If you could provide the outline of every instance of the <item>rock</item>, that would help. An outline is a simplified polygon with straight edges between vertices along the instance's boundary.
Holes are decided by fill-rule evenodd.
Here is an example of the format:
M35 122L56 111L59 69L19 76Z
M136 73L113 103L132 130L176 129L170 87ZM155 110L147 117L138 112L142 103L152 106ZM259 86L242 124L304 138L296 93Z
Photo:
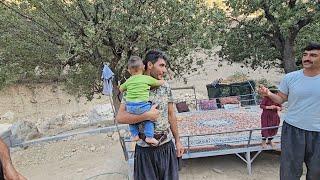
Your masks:
M221 170L216 168L212 168L212 172L213 171L217 173L222 174L224 172Z
M24 142L24 141L29 140L40 137L41 135L38 129L34 123L28 121L24 121L20 120L14 124L13 125L11 129L12 134L11 137L13 144Z
M71 154L66 154L62 157L64 158L68 158L72 156Z
M12 124L5 123L1 123L3 124L0 124L0 136L1 138L7 145L8 146L10 147L12 144L10 137L12 133L11 132Z
M9 111L5 113L1 116L0 117L1 120L10 120L14 119L14 113L10 111Z
M59 114L59 115L51 119L45 121L41 124L39 130L40 128L41 132L45 132L51 129L55 129L59 128L60 129L64 124L65 126L66 116L63 114Z
M102 121L107 120L113 121L113 112L111 104L102 104L95 106L88 114L88 118L90 123L94 123Z
M38 138L41 136L38 130L36 127L37 130L35 131L30 132L26 137L26 140L30 140Z
M119 139L119 137L118 132L114 132L112 136L112 138L114 141L118 141Z
M114 132L112 131L110 131L106 133L107 135L107 137L112 137L112 136Z
M28 149L30 147L27 145L23 145L19 147L22 148L24 150Z
M66 118L65 114L60 114L54 118L50 120L50 125L57 126L63 126L65 123Z
M29 101L34 104L37 103L37 100L33 98Z
M96 147L95 146L91 146L90 149L90 151L94 152L96 149Z
M76 152L78 150L74 148L75 149L70 150L73 152Z
M79 173L83 172L83 168L81 168L77 170L77 173Z

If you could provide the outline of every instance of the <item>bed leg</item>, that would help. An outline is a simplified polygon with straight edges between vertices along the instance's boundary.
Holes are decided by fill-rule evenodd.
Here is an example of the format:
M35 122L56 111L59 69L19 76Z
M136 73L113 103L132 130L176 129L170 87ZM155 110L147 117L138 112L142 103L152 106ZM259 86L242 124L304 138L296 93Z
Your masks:
M251 164L252 163L251 158L250 151L247 151L246 154L247 167L249 175L253 174L252 173L252 169Z

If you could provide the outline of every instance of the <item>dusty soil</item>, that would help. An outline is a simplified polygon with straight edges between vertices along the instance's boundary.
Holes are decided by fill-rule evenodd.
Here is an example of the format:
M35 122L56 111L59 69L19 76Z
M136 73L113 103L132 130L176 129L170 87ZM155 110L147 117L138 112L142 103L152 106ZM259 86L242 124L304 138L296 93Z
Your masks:
M12 119L1 120L1 123L12 123L18 120L26 120L36 122L43 119L48 118L54 117L60 114L63 114L73 116L85 114L90 110L91 110L94 105L99 104L104 104L109 102L107 98L101 95L97 95L93 101L87 101L84 97L78 99L71 95L65 92L62 85L52 84L36 84L32 85L16 85L0 90L0 116L8 112L12 112L14 114Z
M121 147L118 141L111 138L104 134L80 136L57 142L47 143L30 147L26 149L16 148L12 153L13 162L19 171L21 171L28 179L35 180L57 180L94 179L96 180L101 179L123 180L127 179L127 165L123 155ZM183 160L183 166L180 175L180 180L210 180L214 179L221 180L274 180L279 179L279 155L276 153L263 153L253 162L253 173L250 177L247 172L246 165L239 158L234 155L230 155L195 159Z

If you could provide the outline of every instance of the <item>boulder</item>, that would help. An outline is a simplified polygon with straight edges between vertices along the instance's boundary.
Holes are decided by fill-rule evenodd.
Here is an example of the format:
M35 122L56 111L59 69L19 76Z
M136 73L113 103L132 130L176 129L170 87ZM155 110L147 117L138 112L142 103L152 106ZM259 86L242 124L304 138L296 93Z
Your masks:
M7 145L8 146L10 147L11 146L11 142L10 138L11 134L11 130L12 124L0 124L0 136L1 138Z
M10 111L7 112L0 116L0 119L3 120L10 120L14 119L14 113Z
M60 128L65 125L66 117L64 114L61 114L51 119L49 119L43 122L40 126L40 128L41 132L45 132L51 129L55 129Z
M28 121L20 120L18 121L12 125L11 130L11 140L13 144L21 143L27 140L29 140L37 138L41 136L38 129L34 123Z
M90 123L96 123L102 121L113 121L113 112L111 104L99 104L101 105L96 105L88 114L88 118Z

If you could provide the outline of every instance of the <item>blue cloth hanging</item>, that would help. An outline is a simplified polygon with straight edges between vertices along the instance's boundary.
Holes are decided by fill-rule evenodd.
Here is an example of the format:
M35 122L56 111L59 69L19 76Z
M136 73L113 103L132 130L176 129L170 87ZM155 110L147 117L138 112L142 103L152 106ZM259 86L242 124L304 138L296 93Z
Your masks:
M114 74L111 70L108 65L104 65L104 67L102 71L102 77L101 77L103 80L103 89L102 93L105 95L111 95L113 87L112 82L114 75Z

